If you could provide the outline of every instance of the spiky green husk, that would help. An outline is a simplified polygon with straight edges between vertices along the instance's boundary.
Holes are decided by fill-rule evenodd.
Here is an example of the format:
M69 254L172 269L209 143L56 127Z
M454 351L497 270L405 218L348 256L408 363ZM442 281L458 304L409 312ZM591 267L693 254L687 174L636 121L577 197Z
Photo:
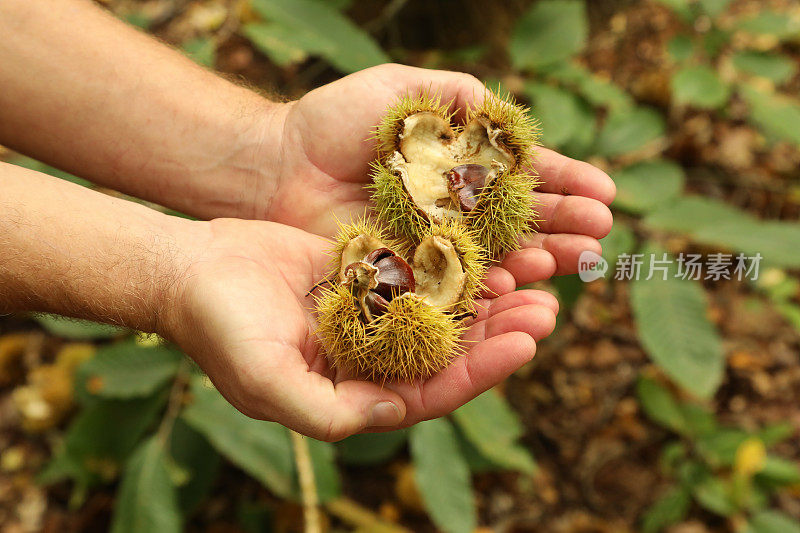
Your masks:
M517 164L515 169L524 168L528 171L535 153L535 148L539 145L540 131L540 124L530 116L528 108L518 104L510 93L500 94L487 90L483 102L467 109L467 123L479 117L486 117L493 126L504 131L500 141L511 150L517 160Z
M539 222L536 207L537 203L532 193L539 182L530 174L510 172L505 172L496 178L488 190L484 189L476 206L464 220L478 238L478 243L491 258L497 258L506 252L519 249L520 245L519 240L522 235L535 231L535 225Z
M331 271L335 273L339 273L341 266L341 259L344 248L349 244L351 240L361 235L366 235L375 238L380 241L388 248L395 250L401 249L402 245L397 241L389 236L389 230L378 221L369 219L365 216L355 220L347 224L340 224L337 235L334 239L334 245L328 253L332 258L330 265Z
M373 162L371 170L372 183L366 186L372 191L372 197L379 219L388 226L392 234L419 243L427 228L431 225L427 218L421 213L406 190L401 177L379 162Z
M452 243L457 253L463 269L466 274L466 280L462 300L456 307L456 313L471 311L475 300L486 287L483 281L487 272L488 256L485 250L478 244L479 239L472 231L459 222L452 220L448 220L441 224L429 225L423 232L422 239L432 235L444 238Z
M458 340L466 327L439 309L425 304L422 299L412 294L406 294L391 301L386 313L367 325L360 322L353 297L345 287L335 285L332 289L324 291L317 301L318 331L333 367L379 382L390 381L412 381L427 378L448 366L452 359L464 351Z
M422 112L431 112L449 122L453 115L449 110L451 102L441 103L441 94L423 91L415 95L409 93L401 96L395 104L389 109L376 129L373 136L376 141L379 160L383 159L398 149L399 136L403 129L405 119L411 115Z

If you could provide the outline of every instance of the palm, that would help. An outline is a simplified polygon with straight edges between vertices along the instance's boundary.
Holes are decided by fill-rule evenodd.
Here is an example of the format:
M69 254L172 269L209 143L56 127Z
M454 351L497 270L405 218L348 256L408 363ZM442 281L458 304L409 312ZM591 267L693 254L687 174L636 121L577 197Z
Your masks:
M552 332L558 305L552 295L539 291L518 291L478 302L479 315L463 338L470 344L470 355L457 359L449 368L423 383L377 385L331 371L315 337L308 289L324 276L328 259L325 239L294 229L269 223L223 220L214 222L214 238L207 250L195 263L190 274L194 282L185 296L193 313L205 327L203 331L178 341L200 363L226 398L244 413L257 418L278 420L302 432L332 441L365 428L367 418L351 408L370 404L387 397L407 410L403 426L447 413L493 385L533 357L537 341ZM338 422L320 428L322 420ZM341 410L333 417L326 409Z

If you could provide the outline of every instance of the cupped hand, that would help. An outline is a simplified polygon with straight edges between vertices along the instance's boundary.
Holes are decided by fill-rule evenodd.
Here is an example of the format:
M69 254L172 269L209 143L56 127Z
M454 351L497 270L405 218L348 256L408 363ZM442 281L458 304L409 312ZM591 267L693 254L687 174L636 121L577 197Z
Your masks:
M364 70L312 91L297 101L285 105L280 113L283 132L278 176L274 194L264 215L266 219L294 226L319 235L330 236L336 232L336 220L348 221L355 215L363 214L368 204L369 193L364 187L369 181L369 164L375 157L374 141L369 138L388 107L402 95L428 91L441 94L442 101L451 101L456 120L463 120L463 109L483 99L485 88L478 79L467 74L388 64ZM499 266L493 267L491 276L506 289L552 276L577 272L578 255L585 250L602 251L598 240L611 230L612 218L608 206L615 196L615 185L605 173L589 164L568 158L545 148L540 148L534 167L543 182L534 195L540 217L538 233L522 240L522 250L509 254Z
M389 383L384 386L343 375L330 368L314 334L313 299L306 293L327 274L329 241L297 229L269 222L224 219L194 223L202 230L192 242L193 256L179 280L162 332L198 362L222 394L243 413L254 418L275 421L297 431L322 440L335 441L360 431L397 428L446 414L506 378L535 355L536 342L552 332L559 305L549 293L534 290L508 291L490 278L488 287L500 295L478 301L478 315L463 337L469 354L457 358L448 368L424 382L411 384Z

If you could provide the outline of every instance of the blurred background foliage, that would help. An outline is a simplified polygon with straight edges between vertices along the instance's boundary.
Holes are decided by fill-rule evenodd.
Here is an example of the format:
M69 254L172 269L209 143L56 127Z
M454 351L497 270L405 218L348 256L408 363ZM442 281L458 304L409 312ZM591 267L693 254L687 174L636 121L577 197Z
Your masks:
M335 444L308 442L327 531L392 531L713 532L791 533L800 531L800 193L800 2L789 0L515 0L510 2L383 0L107 0L101 3L121 18L180 48L198 63L276 95L292 98L348 73L387 61L470 72L528 104L543 126L543 144L606 169L616 180L615 229L602 243L610 268L606 278L584 285L574 275L536 286L558 293L563 308L555 335L541 343L536 359L502 385L445 417L398 432L355 436ZM249 420L227 404L190 360L158 339L107 326L46 316L0 318L0 523L4 531L298 531L302 526L299 487L289 431L279 425ZM682 279L612 280L618 259L634 252L668 259L691 253L762 254L758 280ZM0 153L8 161L92 187L88 182L7 151Z

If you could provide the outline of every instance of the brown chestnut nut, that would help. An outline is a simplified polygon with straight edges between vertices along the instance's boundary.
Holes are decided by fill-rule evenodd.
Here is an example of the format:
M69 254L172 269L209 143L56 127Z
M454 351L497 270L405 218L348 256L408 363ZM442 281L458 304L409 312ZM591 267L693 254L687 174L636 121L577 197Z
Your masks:
M477 204L479 195L486 184L490 172L490 168L477 164L466 164L454 167L447 174L447 184L451 199L456 206L457 204L462 212L469 212L473 210Z

